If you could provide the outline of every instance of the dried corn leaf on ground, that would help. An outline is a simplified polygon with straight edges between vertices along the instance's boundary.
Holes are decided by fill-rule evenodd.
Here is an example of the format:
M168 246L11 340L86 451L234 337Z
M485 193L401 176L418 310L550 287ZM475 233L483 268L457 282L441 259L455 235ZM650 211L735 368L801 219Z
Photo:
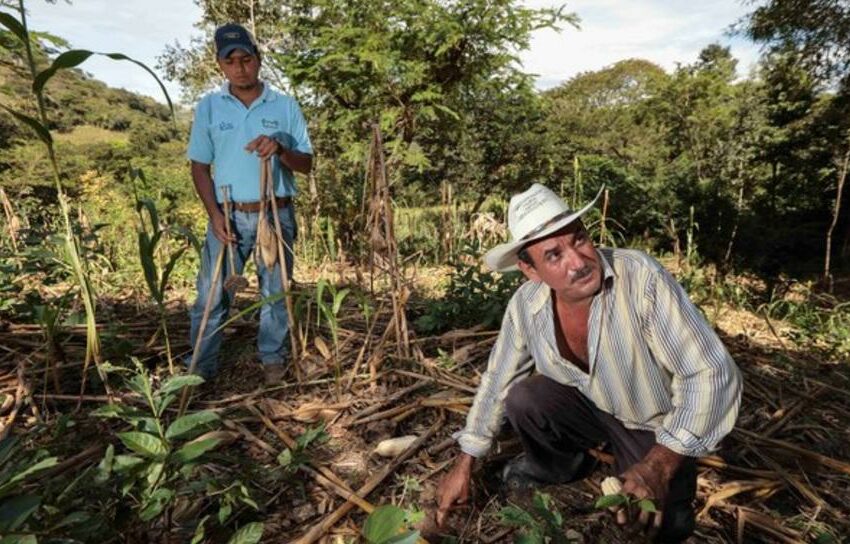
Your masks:
M355 490L389 462L372 452L381 441L406 435L422 436L443 413L446 423L364 499L375 505L393 503L425 509L432 507L436 484L456 453L449 434L461 427L495 336L494 331L460 330L429 338L412 338L413 360L398 361L393 353L389 302L377 296L372 307L385 309L366 320L355 296L344 301L338 324L340 381L347 386L337 388L336 363L317 347L332 337L326 325L316 326L314 312L305 333L304 386L289 383L271 390L263 389L262 369L253 361L256 322L248 315L228 326L221 373L196 402L195 407L214 407L239 422L257 438L279 451L284 445L247 407L260 406L274 424L291 436L323 420L331 439L314 453L315 459ZM850 375L846 363L825 363L818 353L797 348L787 326L774 322L772 329L757 315L725 308L716 320L721 335L746 377L740 422L717 456L702 461L698 483L698 530L692 542L816 542L819 535L850 536L850 400ZM39 326L5 322L0 330L0 388L3 423L9 423L17 400L20 407L12 423L21 433L39 417L49 420L73 407L79 388L79 365L86 342L83 328L66 327L52 347L45 343ZM516 441L508 433L476 475L476 492L472 506L452 514L453 536L464 542L511 542L515 535L498 523L497 512L508 503L492 489L499 466L518 450ZM275 498L266 509L267 542L290 542L319 524L345 501L312 479L304 479L304 492L288 491ZM573 485L548 488L570 534L584 542L627 541L605 513L592 508L603 478L612 474L604 463L590 478ZM153 364L165 355L159 341L146 345L158 326L135 300L102 301L103 333L111 360L133 354ZM179 302L170 304L169 328L176 351L187 350L185 306ZM356 507L331 526L328 538L354 539L366 515ZM243 436L229 447L244 449L245 458L268 464L271 454ZM26 387L21 389L17 369L23 353L27 356ZM90 389L85 408L99 406L103 391ZM256 295L255 286L237 299L244 308ZM45 369L59 381L62 391L55 392L52 379L44 386ZM81 448L100 439L96 436L78 436ZM295 291L308 296L313 286L304 283Z

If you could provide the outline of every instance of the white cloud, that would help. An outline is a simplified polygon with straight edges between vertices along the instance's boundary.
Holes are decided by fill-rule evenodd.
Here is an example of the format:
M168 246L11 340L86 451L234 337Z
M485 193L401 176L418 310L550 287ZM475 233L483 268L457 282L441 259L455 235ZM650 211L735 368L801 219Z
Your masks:
M166 44L173 44L176 40L187 45L194 32L193 24L200 19L200 9L190 0L75 0L72 5L61 0L53 5L40 0L28 2L29 26L36 30L47 31L68 40L73 48L87 49L102 52L120 52L144 63L155 71L156 59L164 50ZM131 63L114 61L103 57L92 57L80 67L110 85L145 94L164 102L162 92L154 79L139 67ZM179 86L163 80L174 101L179 95Z
M581 19L579 31L569 25L559 33L549 30L538 31L533 36L530 49L520 55L524 69L538 75L537 84L538 88L549 88L581 72L600 69L626 58L642 58L652 61L669 70L674 69L679 62L683 64L693 62L702 48L714 41L731 47L733 55L739 59L739 74L746 75L758 56L757 47L746 40L727 36L728 28L748 12L738 0L721 0L699 3L674 0L578 0L566 4L566 9L576 13ZM527 0L526 5L537 8L561 5L551 0Z
M538 75L537 84L539 88L551 87L583 71L597 70L620 60L632 57L645 58L669 70L675 68L676 63L692 63L701 49L713 41L732 46L733 54L740 60L739 73L746 74L757 57L757 48L746 40L727 37L725 31L748 11L739 0L713 0L709 2L688 2L680 0L576 0L566 3L566 10L576 12L581 19L581 31L567 25L561 33L541 29L532 36L531 49L520 54L524 69ZM200 17L200 9L190 0L75 0L71 5L60 0L56 5L39 0L29 2L31 28L45 30L67 39L74 47L106 52L122 52L153 67L166 45L178 41L186 45L195 33L193 25ZM162 100L162 95L155 81L140 68L128 63L93 57L81 67L110 85L136 91ZM562 5L556 0L526 0L526 6L539 7ZM174 99L180 95L175 84L165 83Z

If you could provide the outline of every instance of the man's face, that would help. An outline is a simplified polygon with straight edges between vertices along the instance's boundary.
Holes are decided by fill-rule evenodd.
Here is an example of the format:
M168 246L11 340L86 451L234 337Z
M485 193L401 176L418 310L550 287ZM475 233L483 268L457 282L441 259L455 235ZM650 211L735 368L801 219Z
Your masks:
M532 243L526 248L533 265L520 261L518 265L520 269L530 280L544 283L554 290L557 296L565 302L579 302L591 299L598 291L601 285L602 271L594 245L581 222L577 221L547 237Z
M237 49L232 52L224 59L219 59L218 62L221 69L231 86L238 89L247 90L254 88L258 83L259 79L260 59L255 55L247 52L241 49Z

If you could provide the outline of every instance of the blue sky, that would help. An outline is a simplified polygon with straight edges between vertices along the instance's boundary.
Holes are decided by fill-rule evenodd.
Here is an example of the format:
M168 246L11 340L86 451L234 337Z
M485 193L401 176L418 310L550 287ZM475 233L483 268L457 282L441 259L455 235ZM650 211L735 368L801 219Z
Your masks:
M581 31L567 26L562 32L540 31L533 36L530 50L520 54L525 70L538 75L537 87L549 88L583 71L596 70L626 58L645 58L671 71L679 63L691 63L704 46L715 41L731 46L734 55L740 60L739 71L745 76L758 56L757 48L745 40L725 36L727 29L748 11L741 0L713 0L706 2L678 0L574 0L566 3L567 10L576 12L581 19ZM75 0L70 4L63 0L51 5L43 0L29 0L30 27L39 30L47 30L68 40L73 47L106 52L122 52L153 67L166 44L178 41L185 45L196 32L192 24L200 17L199 8L190 0ZM162 100L162 95L153 79L141 69L129 63L93 57L81 67L110 85L136 91ZM551 0L526 0L527 6L542 7L562 4ZM179 88L174 84L165 82L173 99L179 98Z

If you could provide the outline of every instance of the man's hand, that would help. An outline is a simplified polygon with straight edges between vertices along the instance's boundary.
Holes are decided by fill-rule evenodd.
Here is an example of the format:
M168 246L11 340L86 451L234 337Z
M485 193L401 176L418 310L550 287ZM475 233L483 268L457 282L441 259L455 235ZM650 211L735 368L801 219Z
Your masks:
M237 239L232 234L228 237L226 226L226 220L223 213L219 212L210 215L210 224L214 235L222 244L235 243Z
M465 504L469 497L469 483L472 465L474 461L473 457L465 453L461 453L452 469L441 481L437 490L437 497L438 509L436 515L437 528L442 528L445 522L448 513L455 504Z
M282 148L281 144L276 140L266 135L261 135L254 139L246 145L245 150L249 152L255 152L264 160L272 156L280 153Z
M647 529L651 532L656 532L660 529L663 518L663 508L669 488L670 481L681 464L684 457L663 446L655 445L641 461L633 465L621 475L623 486L622 493L640 499L649 499L653 501L657 510L655 514L641 510L636 520L640 528ZM619 511L616 522L623 524L628 520L624 511Z

